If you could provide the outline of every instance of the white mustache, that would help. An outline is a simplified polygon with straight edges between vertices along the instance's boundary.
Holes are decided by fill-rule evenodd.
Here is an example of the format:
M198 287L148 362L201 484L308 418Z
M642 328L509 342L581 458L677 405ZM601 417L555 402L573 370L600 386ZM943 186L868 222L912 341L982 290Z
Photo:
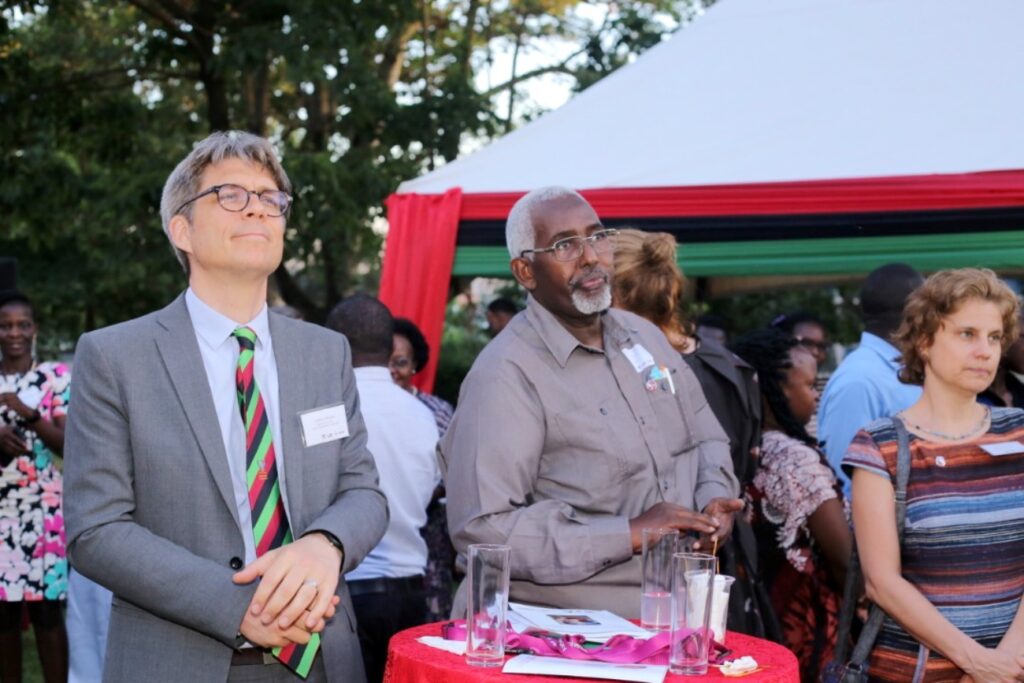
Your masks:
M599 276L603 279L605 284L609 284L610 278L609 273L602 268L595 267L575 278L571 279L569 283L571 289L575 289L579 287L581 282L592 278L595 276Z

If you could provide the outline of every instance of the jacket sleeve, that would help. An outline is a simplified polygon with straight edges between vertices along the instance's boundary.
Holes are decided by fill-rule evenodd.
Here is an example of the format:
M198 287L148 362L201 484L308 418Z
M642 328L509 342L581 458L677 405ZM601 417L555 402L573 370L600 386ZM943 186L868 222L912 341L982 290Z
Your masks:
M123 402L115 366L106 355L113 353L89 333L80 339L75 358L75 377L66 435L64 481L64 505L69 557L76 570L113 591L117 596L162 618L194 629L234 647L239 626L257 585L239 586L232 582L233 571L226 565L198 556L187 549L149 531L133 519L136 505L129 411Z
M681 383L687 393L684 408L688 405L692 412L690 420L694 440L697 444L698 454L698 470L694 496L697 510L703 510L713 498L736 498L739 494L739 483L734 473L728 438L714 414L699 383L686 363L679 362L684 372L689 376L687 381Z

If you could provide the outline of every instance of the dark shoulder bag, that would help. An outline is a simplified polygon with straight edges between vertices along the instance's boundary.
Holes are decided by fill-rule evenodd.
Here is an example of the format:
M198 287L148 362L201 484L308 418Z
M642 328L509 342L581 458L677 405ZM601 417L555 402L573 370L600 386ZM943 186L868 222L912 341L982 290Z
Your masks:
M867 662L885 616L884 610L872 603L868 617L851 655L847 658L850 635L856 609L857 592L862 575L857 549L854 543L848 567L838 628L837 643L833 659L821 672L821 683L865 683L869 680ZM893 417L892 422L898 436L897 470L895 496L896 507L895 512L898 539L902 542L906 512L906 490L910 471L911 457L908 434L902 421L897 417Z

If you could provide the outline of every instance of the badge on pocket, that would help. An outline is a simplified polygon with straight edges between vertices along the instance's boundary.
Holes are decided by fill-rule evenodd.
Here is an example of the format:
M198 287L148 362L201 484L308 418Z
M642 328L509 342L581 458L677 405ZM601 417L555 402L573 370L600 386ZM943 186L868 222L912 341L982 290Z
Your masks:
M647 376L645 387L647 391L652 392L660 390L674 395L676 393L670 370L665 366L653 366Z

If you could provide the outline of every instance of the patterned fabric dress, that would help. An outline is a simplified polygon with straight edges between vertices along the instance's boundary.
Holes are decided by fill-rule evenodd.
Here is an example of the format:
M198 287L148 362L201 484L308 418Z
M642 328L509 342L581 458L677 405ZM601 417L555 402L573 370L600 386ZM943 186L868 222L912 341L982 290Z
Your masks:
M973 441L955 444L933 443L910 434L911 468L907 492L907 513L902 548L902 570L904 578L916 587L954 626L987 648L995 647L1009 627L1017 611L1024 588L1024 452L994 457L981 449L981 445L1024 440L1024 410L993 407L990 431ZM950 660L918 643L892 619L886 618L871 656L869 672L872 680L898 682L919 681L958 681L962 673ZM889 478L895 487L897 437L889 419L878 420L857 434L842 464L849 472L858 467Z
M51 452L23 420L6 407L0 407L0 424L20 430L32 453L16 457L0 471L0 600L12 602L23 601L62 600L66 598L67 578L66 542L62 508L62 479ZM66 415L70 393L70 372L63 363L41 363L23 375L0 375L0 393L14 392L25 405L38 410L45 420Z
M759 465L748 493L754 515L753 523L761 552L762 570L771 589L772 602L782 628L784 644L798 656L802 681L816 681L821 667L831 659L836 642L842 589L831 578L809 531L808 519L826 501L842 497L835 474L821 453L802 442L777 431L766 431L762 437Z
M428 559L424 579L427 598L427 619L432 622L448 619L452 608L453 572L455 552L450 539L447 522L445 502L443 498L432 501L427 510L427 522L420 533L428 546ZM441 398L412 387L412 393L432 411L440 436L443 437L453 416L454 410L451 404Z

